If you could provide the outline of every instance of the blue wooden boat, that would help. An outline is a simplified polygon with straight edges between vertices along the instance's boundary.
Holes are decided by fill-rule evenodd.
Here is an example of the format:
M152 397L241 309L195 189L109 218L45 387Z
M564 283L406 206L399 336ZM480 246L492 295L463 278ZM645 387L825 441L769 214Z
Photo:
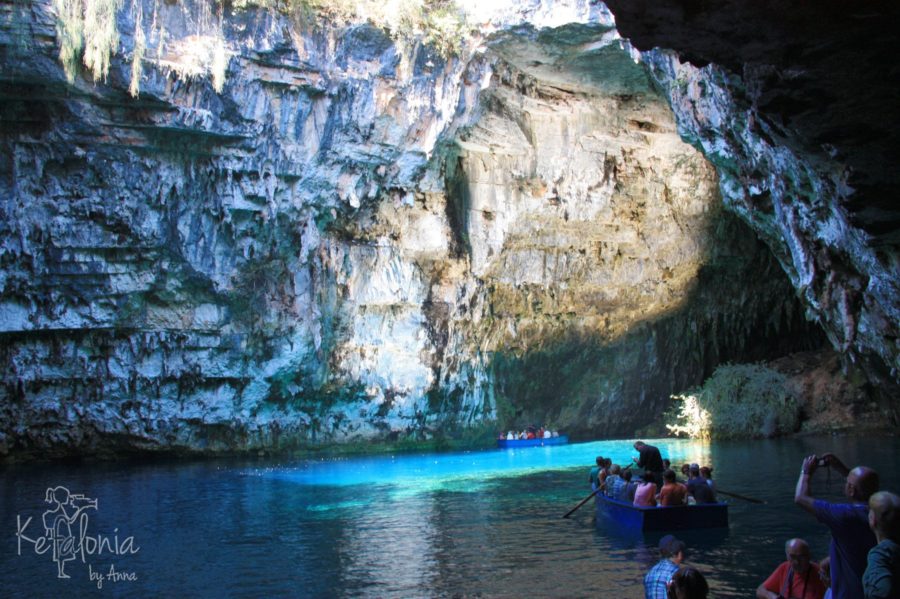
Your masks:
M533 447L549 446L558 445L563 445L568 443L568 435L559 435L559 437L527 439L512 439L514 440L500 439L497 440L498 448L505 449Z
M663 531L699 528L716 528L728 526L727 503L702 504L672 507L653 507L635 506L630 503L619 501L599 493L595 496L598 524L602 517L610 518L623 527L639 531Z

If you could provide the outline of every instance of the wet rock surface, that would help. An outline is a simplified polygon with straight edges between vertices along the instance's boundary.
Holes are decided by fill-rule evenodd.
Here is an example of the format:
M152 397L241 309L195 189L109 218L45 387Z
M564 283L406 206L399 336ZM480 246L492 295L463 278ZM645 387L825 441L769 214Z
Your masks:
M128 54L134 47L134 15L120 11L121 46L106 82L94 84L84 73L70 86L56 58L54 14L49 3L4 5L17 16L1 29L3 74L0 191L0 360L5 370L0 398L0 452L11 457L159 452L215 453L273 450L366 439L424 439L537 421L584 436L627 434L662 412L671 393L699 383L722 361L758 360L821 346L825 336L803 314L823 294L807 292L778 241L783 225L725 211L734 174L684 129L690 116L666 79L680 65L663 53L638 64L601 6L571 2L581 23L540 28L552 18L543 5L522 9L495 34L449 60L425 45L400 45L372 25L325 24L305 29L280 12L255 9L229 12L200 33L185 16L200 5L147 2L141 6L166 30L167 45L149 33L140 96L128 96ZM208 73L184 77L163 49L184 49L208 33L223 38L230 53L224 88L217 94ZM866 288L844 302L840 277L831 282L830 296L857 310L870 304ZM851 343L888 360L877 335L856 333ZM822 323L832 342L842 341L845 319Z

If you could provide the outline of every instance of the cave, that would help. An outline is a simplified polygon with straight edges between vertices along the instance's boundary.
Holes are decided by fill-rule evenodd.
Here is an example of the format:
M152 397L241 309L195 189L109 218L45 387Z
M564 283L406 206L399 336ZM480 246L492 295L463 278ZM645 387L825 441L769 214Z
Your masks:
M567 430L575 439L624 438L655 429L676 395L701 386L724 364L781 363L805 397L800 421L786 431L896 427L898 387L897 135L896 68L890 61L898 9L883 2L848 11L836 3L659 2L572 2L486 7L463 29L440 29L412 38L388 14L292 13L276 2L136 1L111 16L118 35L105 60L60 61L70 31L52 2L6 3L2 34L0 265L0 356L5 372L0 394L0 452L5 460L72 456L248 454L401 439L482 443L497 431L538 422ZM837 392L823 399L800 380L815 369Z
M473 597L661 597L690 578L699 597L775 596L779 571L801 595L862 596L879 548L894 547L883 526L897 503L900 407L900 216L897 2L666 0L0 0L0 512L9 551L0 552L0 596L57 597L101 593L128 596ZM843 562L823 577L825 557Z

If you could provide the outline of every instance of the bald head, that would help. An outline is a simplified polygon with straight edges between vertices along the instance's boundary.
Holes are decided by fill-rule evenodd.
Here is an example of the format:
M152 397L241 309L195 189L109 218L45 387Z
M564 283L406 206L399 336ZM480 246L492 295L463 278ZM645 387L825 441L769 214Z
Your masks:
M850 471L847 477L846 493L849 499L863 502L867 502L871 496L879 490L879 478L877 472L870 468L863 466L859 466Z
M900 496L890 492L883 491L874 493L869 500L869 524L879 540L890 539L896 542L900 540Z
M785 550L786 554L795 553L802 553L809 557L810 551L808 543L804 539L798 538L793 538L785 542Z
M808 543L804 540L799 538L795 538L788 540L785 544L785 552L787 558L796 572L803 575L808 570L810 563L810 551Z

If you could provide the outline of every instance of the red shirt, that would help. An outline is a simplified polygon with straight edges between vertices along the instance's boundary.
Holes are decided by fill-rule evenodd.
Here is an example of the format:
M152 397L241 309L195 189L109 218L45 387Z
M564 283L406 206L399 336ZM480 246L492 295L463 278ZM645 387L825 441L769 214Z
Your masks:
M686 498L688 493L687 488L684 484L675 482L674 484L664 484L660 491L659 504L662 506L680 506L686 504Z
M785 561L777 568L763 584L765 589L774 593L780 593L787 598L810 599L822 599L827 589L819 576L819 569L817 564L811 563L808 571L803 576L794 571L789 590L787 586L788 576L791 565L790 561Z

